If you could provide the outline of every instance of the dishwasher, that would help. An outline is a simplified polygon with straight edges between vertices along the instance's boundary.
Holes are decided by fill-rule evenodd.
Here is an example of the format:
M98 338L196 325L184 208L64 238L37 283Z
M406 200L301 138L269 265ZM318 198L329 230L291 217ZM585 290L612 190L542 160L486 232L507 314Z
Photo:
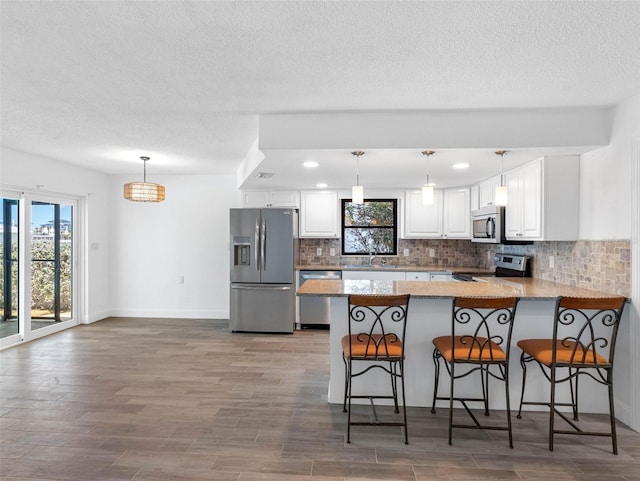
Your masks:
M330 321L330 299L326 297L299 296L299 303L298 328L307 327L321 327L328 328ZM343 273L339 270L301 270L299 273L298 285L301 286L308 280L316 279L323 280L341 280Z

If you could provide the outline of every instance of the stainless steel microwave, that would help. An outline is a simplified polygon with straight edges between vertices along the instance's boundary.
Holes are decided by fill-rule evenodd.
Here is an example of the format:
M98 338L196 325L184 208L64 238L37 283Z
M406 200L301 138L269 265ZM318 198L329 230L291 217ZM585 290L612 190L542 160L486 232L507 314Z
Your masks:
M491 205L472 212L472 227L473 233L472 242L493 243L497 244L503 242L504 234L504 207L496 206Z

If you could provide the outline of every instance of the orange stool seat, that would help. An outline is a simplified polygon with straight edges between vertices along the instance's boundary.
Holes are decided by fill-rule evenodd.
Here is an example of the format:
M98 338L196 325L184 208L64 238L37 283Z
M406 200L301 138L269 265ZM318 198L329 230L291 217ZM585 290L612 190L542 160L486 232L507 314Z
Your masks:
M388 334L384 337L380 334L371 334L363 333L361 334L353 334L350 336L344 336L341 341L343 353L346 359L353 358L376 360L388 360L388 358L403 359L404 351L402 341L394 334Z
M605 357L591 349L586 349L580 344L574 341L557 339L556 342L556 362L558 365L563 364L570 364L576 367L579 365L585 365L596 366L594 365L608 366L609 362ZM553 352L554 348L552 339L526 339L518 342L517 345L520 349L537 361L546 366L550 366L553 361Z
M498 344L483 337L461 336L455 336L453 342L453 357L452 355L452 345L451 336L441 336L433 339L433 344L447 362L451 362L453 358L457 361L479 362L506 361L506 354Z

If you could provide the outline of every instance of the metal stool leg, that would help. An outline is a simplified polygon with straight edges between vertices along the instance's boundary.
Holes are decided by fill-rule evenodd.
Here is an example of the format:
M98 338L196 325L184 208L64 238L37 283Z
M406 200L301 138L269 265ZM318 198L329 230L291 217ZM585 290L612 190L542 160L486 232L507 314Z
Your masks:
M350 374L347 362L343 355L343 361L345 365L345 382L344 395L343 408L343 412L347 412L347 397L349 386Z
M439 363L440 357L439 352L435 348L433 354L433 359L435 366L435 373L434 382L433 397L431 413L436 413L435 406L436 402L439 383L440 367L440 361Z
M615 413L614 408L613 385L612 383L613 371L612 369L607 369L607 378L609 399L610 421L611 428L612 444L613 454L616 455L618 454L617 440L616 425Z
M521 396L520 403L517 416L518 420L522 418L521 414L523 403L525 391L527 371L527 362L525 359L525 353L523 352L520 357L520 362L522 369L522 383Z

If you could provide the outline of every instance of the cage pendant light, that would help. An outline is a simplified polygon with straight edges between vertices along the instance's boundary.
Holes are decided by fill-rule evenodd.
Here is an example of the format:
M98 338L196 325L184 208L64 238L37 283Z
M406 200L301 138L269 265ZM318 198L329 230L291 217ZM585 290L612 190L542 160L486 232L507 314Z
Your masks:
M352 203L357 204L364 204L364 192L363 187L359 183L359 158L366 152L362 151L355 151L350 153L355 156L357 160L356 177L356 184L352 188Z
M430 150L426 150L421 153L427 157L427 173L426 182L422 189L422 205L434 205L434 184L430 184L429 162L430 156L436 152Z
M496 187L494 198L494 204L500 206L506 206L508 200L507 187L504 181L504 165L503 161L504 155L508 152L505 150L500 150L495 152L495 154L501 156L501 166L500 181L500 185Z
M131 201L138 202L161 202L165 200L165 187L159 184L146 182L146 163L151 158L143 156L141 159L144 163L144 173L143 182L130 182L124 185L124 198Z

